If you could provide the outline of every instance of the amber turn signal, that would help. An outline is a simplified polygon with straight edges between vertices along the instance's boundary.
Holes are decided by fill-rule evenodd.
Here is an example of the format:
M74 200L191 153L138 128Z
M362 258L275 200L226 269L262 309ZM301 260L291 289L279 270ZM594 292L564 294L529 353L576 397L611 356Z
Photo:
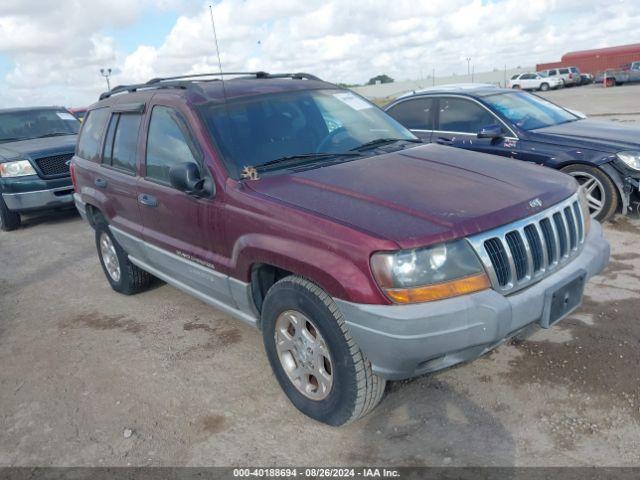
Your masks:
M463 295L483 290L490 288L490 281L485 273L480 273L450 281L430 285L411 288L400 288L384 289L385 294L394 302L404 304L434 301Z

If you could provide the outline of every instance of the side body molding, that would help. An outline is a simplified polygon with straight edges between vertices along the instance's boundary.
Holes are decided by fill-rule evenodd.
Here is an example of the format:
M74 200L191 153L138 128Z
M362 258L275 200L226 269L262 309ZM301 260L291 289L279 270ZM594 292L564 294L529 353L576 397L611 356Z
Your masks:
M117 240L127 253L131 262L141 268L171 285L232 316L253 326L258 326L258 313L251 298L250 284L235 279L185 258L152 245L115 227L109 226L111 231Z

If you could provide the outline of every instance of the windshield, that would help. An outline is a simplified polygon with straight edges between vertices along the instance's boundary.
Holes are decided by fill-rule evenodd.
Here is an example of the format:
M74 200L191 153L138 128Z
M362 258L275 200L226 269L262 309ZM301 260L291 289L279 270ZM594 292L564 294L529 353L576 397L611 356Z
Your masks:
M414 135L382 111L357 95L346 90L328 89L291 92L282 94L264 95L233 101L224 105L208 105L201 107L201 114L221 151L231 175L237 178L244 167L254 167L286 157L301 156L318 153L339 154L347 154L340 158L354 158L353 149L380 139L417 140ZM333 160L331 155L321 157L325 162Z
M37 109L33 110L20 110L0 113L0 142L16 141L44 137L62 135L69 135L78 134L80 123L77 118L67 111L62 109L58 110L50 109Z
M492 107L513 123L523 130L531 130L560 124L572 121L578 120L578 117L564 109L546 100L526 92L511 92L484 96L484 100Z

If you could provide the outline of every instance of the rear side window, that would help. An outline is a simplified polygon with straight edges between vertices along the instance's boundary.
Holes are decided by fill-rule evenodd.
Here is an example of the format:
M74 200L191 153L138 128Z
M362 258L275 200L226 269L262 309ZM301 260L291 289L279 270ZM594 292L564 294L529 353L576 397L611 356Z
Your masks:
M433 130L433 100L430 98L417 98L404 101L390 108L387 113L407 128L419 130Z
M92 161L98 161L99 157L101 142L101 138L109 113L109 108L101 108L90 111L84 121L77 147L76 154L81 158Z
M460 98L441 98L439 112L439 126L438 130L442 131L468 133L475 134L482 128L497 123L497 119L484 108L474 102Z
M197 163L192 141L185 122L177 111L171 108L162 106L155 106L152 112L147 140L146 157L146 178L165 184L169 184L169 169L175 165L182 163Z
M548 72L548 76L556 76L556 70L551 70Z
M560 74L567 74L569 73L569 69L561 69L559 70Z
M535 79L536 77L536 75L532 74L525 74L521 76L521 79Z
M136 170L137 150L137 143L141 120L141 115L136 113L115 113L111 118L107 132L102 163L134 174Z

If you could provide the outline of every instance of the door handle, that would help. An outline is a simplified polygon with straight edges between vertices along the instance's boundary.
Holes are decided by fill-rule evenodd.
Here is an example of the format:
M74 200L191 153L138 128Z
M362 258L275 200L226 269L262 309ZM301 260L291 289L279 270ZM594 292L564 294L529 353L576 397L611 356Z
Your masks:
M145 206L152 207L157 207L158 203L157 199L153 196L148 194L139 194L138 197L138 203Z
M99 188L106 188L107 186L107 182L105 179L101 178L96 178L94 182L95 186Z
M442 137L438 137L436 141L436 143L443 145L451 145L453 141L451 140L453 139Z

